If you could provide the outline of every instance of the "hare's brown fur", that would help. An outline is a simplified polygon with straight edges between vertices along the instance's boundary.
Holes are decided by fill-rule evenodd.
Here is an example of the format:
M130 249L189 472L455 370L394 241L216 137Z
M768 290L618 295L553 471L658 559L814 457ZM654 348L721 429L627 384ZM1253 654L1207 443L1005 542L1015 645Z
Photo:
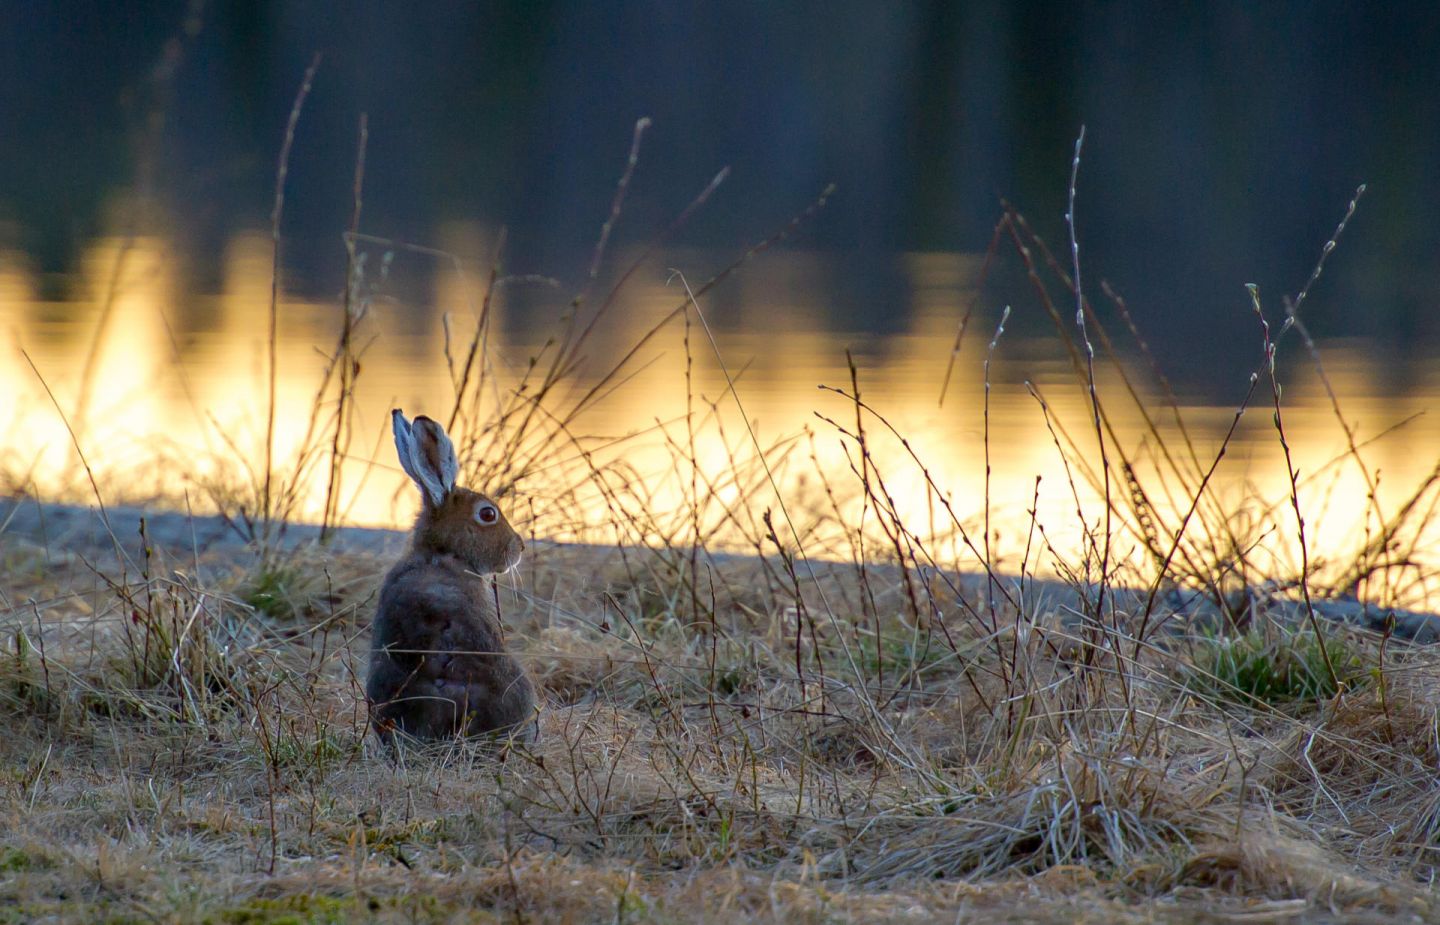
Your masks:
M388 742L396 732L423 740L496 732L528 733L534 725L535 692L528 676L506 650L490 576L516 565L524 544L496 506L494 522L484 523L475 517L482 506L494 503L479 493L453 486L453 472L443 479L438 459L453 451L438 424L420 416L413 428L396 412L397 445L407 470L421 487L423 501L408 554L390 570L384 581L373 626L371 664L366 688L374 728ZM433 486L411 468L442 483L438 505L433 499ZM407 457L402 423L405 436L420 448Z

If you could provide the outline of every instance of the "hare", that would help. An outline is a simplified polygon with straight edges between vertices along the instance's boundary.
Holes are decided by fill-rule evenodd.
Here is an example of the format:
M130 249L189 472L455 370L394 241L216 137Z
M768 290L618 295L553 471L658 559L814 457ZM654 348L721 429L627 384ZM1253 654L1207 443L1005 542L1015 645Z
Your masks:
M392 428L401 465L420 490L422 501L407 554L389 571L383 583L373 625L371 658L366 689L374 728L382 741L391 745L395 732L421 741L494 732L533 737L536 696L531 682L519 664L505 651L499 616L489 577L517 566L525 544L493 501L482 494L454 485L459 469L453 445L439 423L420 415L411 424L399 409L392 411Z

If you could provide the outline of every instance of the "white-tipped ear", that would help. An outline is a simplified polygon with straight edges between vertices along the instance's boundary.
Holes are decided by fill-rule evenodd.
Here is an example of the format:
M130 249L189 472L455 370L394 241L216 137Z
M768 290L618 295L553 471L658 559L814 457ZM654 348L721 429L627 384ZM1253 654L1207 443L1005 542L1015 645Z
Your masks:
M412 429L417 455L423 461L425 470L437 479L444 495L454 490L459 468L455 450L442 425L421 414L414 419Z
M392 409L392 426L399 460L404 470L420 489L424 498L431 506L438 507L453 486L455 477L452 472L447 481L442 464L433 467L420 441L427 439L424 431L418 439L411 422L406 420L401 409ZM454 457L453 448L441 429L440 435L452 461ZM433 425L427 418L418 417L416 423L427 422Z

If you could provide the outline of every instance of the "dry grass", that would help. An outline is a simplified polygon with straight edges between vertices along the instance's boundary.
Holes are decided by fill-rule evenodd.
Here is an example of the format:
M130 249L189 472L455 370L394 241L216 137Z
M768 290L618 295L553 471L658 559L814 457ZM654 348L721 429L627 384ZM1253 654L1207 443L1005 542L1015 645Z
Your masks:
M1148 407L1088 299L1017 212L1004 212L986 267L1009 256L1057 327L1093 413L1093 433L1067 434L1037 392L1088 538L1077 551L1051 548L1043 523L1030 523L1017 577L993 574L989 509L958 511L919 457L902 473L874 464L877 443L909 444L863 396L858 370L839 388L851 414L817 423L848 448L850 472L814 470L809 493L780 492L776 469L805 467L805 438L763 447L745 429L722 433L735 392L708 401L685 379L689 415L656 425L673 454L680 503L660 509L647 482L573 430L578 416L626 375L636 350L597 373L582 357L638 263L598 298L592 292L639 153L642 122L585 284L558 322L554 341L517 382L497 379L488 341L490 299L507 280L496 267L447 351L456 400L449 421L470 480L518 499L536 534L599 537L593 547L539 543L501 592L510 644L547 698L538 745L495 748L459 741L389 759L368 737L362 678L381 558L279 545L271 528L295 510L305 472L329 471L325 519L337 517L369 292L360 244L436 253L351 233L351 282L302 453L214 488L210 501L249 533L251 546L202 558L154 537L143 556L102 560L96 550L45 548L0 530L4 648L0 655L0 921L344 922L999 921L1440 921L1432 885L1440 859L1440 665L1433 652L1321 625L1274 627L1239 609L1217 631L1256 641L1251 660L1217 660L1214 635L1187 639L1160 606L1170 588L1202 588L1223 604L1247 585L1300 588L1304 600L1357 587L1393 601L1422 568L1414 548L1427 524L1433 479L1398 513L1373 503L1365 524L1377 537L1329 588L1303 560L1298 573L1278 574L1255 540L1275 523L1304 537L1298 474L1280 507L1228 506L1211 485L1223 452L1197 451L1174 399ZM808 212L693 293L640 342L675 333L686 353L715 347L697 298L722 277L795 230ZM1116 437L1094 366L1110 363L1151 427L1145 464ZM923 530L899 517L888 486L902 477L927 483L936 515ZM1278 440L1285 437L1273 346L1293 324L1264 329L1264 356L1241 410L1270 382ZM1309 645L1307 684L1252 683L1250 668ZM720 428L729 454L719 468L695 452L699 429ZM1040 569L1070 577L1068 591L1034 582ZM1162 439L1161 416L1176 419L1183 445ZM1171 518L1149 502L1161 496L1185 499ZM1346 465L1366 466L1349 426ZM724 172L677 218L677 226L712 194ZM600 498L599 522L573 519ZM1067 323L1055 290L1083 323Z
M1083 665L1083 640L1058 627L1000 639L1021 679L1003 680L988 639L953 626L957 651L925 658L900 617L882 628L904 642L880 650L878 666L852 675L823 633L805 680L795 674L791 587L784 570L746 560L720 561L702 621L668 605L663 552L541 549L525 568L526 594L505 594L512 644L549 697L538 746L494 754L462 741L388 761L368 738L359 675L380 562L355 555L323 562L336 581L283 619L256 614L234 596L254 575L244 568L201 590L176 573L118 590L79 566L10 586L7 596L35 601L41 618L15 621L3 665L3 912L13 920L164 921L454 921L728 921L741 914L763 921L1000 920L1192 921L1212 914L1405 917L1440 914L1428 889L1439 822L1440 667L1427 651L1391 656L1387 684L1282 709L1203 698L1174 678L1183 656L1156 649L1124 664L1128 693L1122 695L1113 665ZM830 569L814 589L849 627L863 593L855 573Z

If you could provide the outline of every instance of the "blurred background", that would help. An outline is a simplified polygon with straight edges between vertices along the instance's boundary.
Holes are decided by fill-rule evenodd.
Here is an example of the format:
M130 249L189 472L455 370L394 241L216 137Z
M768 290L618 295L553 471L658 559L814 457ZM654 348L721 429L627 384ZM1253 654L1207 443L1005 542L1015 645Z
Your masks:
M517 356L539 341L583 280L639 117L653 118L603 276L611 278L726 166L729 179L639 274L621 302L636 333L679 300L669 267L700 280L787 224L833 182L836 193L796 234L711 294L706 303L737 368L752 364L756 404L783 433L808 421L818 382L843 382L846 347L916 428L943 431L941 446L974 445L982 354L1005 303L1015 307L993 374L1012 391L1016 440L1040 428L1023 382L1072 381L1011 247L980 290L978 268L1006 199L1062 254L1066 192L1076 134L1086 126L1077 201L1084 279L1102 317L1120 328L1100 281L1121 293L1182 402L1222 428L1260 358L1260 330L1243 284L1256 282L1273 321L1303 284L1361 182L1369 191L1303 311L1339 389L1372 435L1429 406L1439 392L1437 284L1440 268L1440 6L1411 3L1280 2L1167 5L1026 0L697 4L544 0L516 3L257 2L164 0L39 3L0 1L0 311L10 392L35 398L34 378L12 345L26 345L68 409L105 395L133 433L152 433L174 411L153 395L119 405L127 384L162 380L177 368L195 421L244 412L235 375L260 375L276 162L301 77L316 51L324 55L296 130L284 205L281 289L294 371L329 333L343 291L359 119L368 116L362 232L443 249L487 269L505 228L504 272L553 276L557 289L517 287L500 308ZM387 266L368 426L382 427L389 400L425 402L444 382L432 381L442 313L473 310L473 283L448 279L444 263L403 254ZM973 305L955 404L938 407L939 388L959 319ZM1295 402L1329 409L1303 354L1295 355ZM596 427L622 433L658 417L639 399ZM10 451L33 470L37 451L15 437ZM1318 459L1334 451L1334 432L1313 438ZM1014 504L1027 504L1030 469L1022 470ZM1395 465L1426 465L1401 445ZM299 371L292 400L309 403Z
M384 2L3 2L0 214L6 244L29 258L44 281L73 271L88 240L113 229L107 207L136 183L137 158L153 157L148 189L175 228L188 286L214 288L224 246L239 229L268 228L276 158L291 103L312 52L325 55L296 137L285 220L288 289L329 294L340 285L359 114L369 113L370 137L363 228L391 237L432 243L438 227L456 220L510 228L508 269L573 279L583 272L638 116L654 118L618 240L648 240L725 165L733 170L720 195L676 236L675 243L731 251L772 233L833 182L838 192L801 243L845 259L817 282L827 322L881 332L903 326L910 305L896 253L984 251L1004 196L1058 244L1071 149L1080 125L1087 125L1078 212L1088 276L1108 280L1130 300L1174 376L1200 390L1253 325L1242 283L1254 282L1275 299L1298 290L1358 184L1369 183L1368 197L1308 314L1317 334L1374 337L1403 352L1429 348L1440 334L1435 305L1440 209L1440 9L1431 4L1219 3L1158 12L1145 3L971 2L672 3L660 2L388 3Z

